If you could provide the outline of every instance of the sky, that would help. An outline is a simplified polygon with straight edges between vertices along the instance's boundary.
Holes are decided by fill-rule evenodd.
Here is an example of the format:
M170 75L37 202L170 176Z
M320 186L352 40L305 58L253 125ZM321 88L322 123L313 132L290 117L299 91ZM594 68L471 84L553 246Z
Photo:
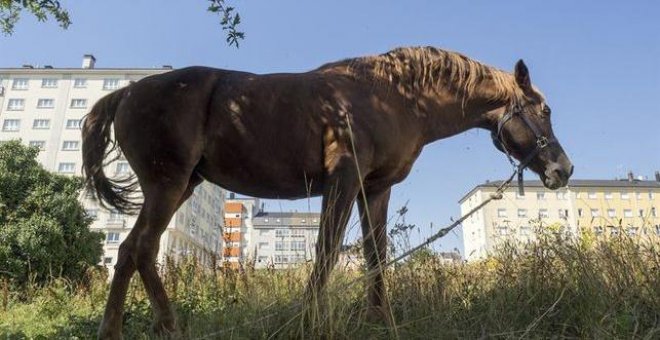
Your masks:
M97 57L97 67L145 67L202 65L261 73L306 71L337 59L382 53L399 46L432 46L460 52L489 65L510 71L517 60L522 58L529 68L532 80L546 96L553 111L553 129L575 166L574 179L609 179L624 177L628 171L651 178L660 166L660 2L654 1L432 1L367 1L357 0L311 1L271 0L227 1L237 8L243 20L240 29L247 34L239 49L226 45L217 16L206 12L207 0L117 0L113 1L62 1L63 6L69 10L73 23L67 31L52 22L40 23L25 13L12 36L0 36L0 67L18 67L23 64L80 67L82 55L90 53ZM411 243L418 243L460 214L458 200L473 187L486 181L507 178L512 169L505 156L494 149L487 131L471 130L459 135L427 145L407 179L394 187L390 204L390 216L407 203L406 222L417 226L411 237ZM266 201L266 209L272 211L319 209L319 199L308 201ZM434 250L463 249L459 228L433 245ZM352 220L346 242L355 239L359 229ZM527 172L527 180L537 176Z

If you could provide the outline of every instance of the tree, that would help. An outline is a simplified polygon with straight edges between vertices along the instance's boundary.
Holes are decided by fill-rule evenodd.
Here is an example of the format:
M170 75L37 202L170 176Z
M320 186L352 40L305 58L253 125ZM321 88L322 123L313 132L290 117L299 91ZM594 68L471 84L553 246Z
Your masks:
M82 179L53 174L45 170L37 161L38 148L22 146L17 140L0 144L0 278L8 278L19 284L24 284L32 279L42 283L52 275L74 280L81 279L88 268L98 263L102 254L102 242L104 234L90 231L89 226L92 221L78 200L83 184Z
M6 35L10 35L14 32L14 28L19 19L22 11L26 11L31 13L40 21L46 21L51 17L55 19L62 28L67 29L71 23L68 11L62 7L59 0L0 0L0 29ZM226 40L229 45L239 46L239 41L244 39L244 33L237 30L241 20L239 13L235 11L235 8L226 5L225 0L207 0L209 4L207 11L220 17L220 23L222 30L227 32Z

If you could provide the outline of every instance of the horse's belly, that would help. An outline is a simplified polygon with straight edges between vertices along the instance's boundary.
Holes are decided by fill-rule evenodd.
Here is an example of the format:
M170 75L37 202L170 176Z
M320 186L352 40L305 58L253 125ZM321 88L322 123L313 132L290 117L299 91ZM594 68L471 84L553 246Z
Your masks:
M205 156L195 169L203 178L228 190L246 195L263 198L275 198L294 199L320 195L322 191L322 163L318 160L318 166L309 164L314 162L310 159L301 159L302 154L294 159L281 159L272 155L261 155L261 157L242 158L238 157L215 157L211 159Z

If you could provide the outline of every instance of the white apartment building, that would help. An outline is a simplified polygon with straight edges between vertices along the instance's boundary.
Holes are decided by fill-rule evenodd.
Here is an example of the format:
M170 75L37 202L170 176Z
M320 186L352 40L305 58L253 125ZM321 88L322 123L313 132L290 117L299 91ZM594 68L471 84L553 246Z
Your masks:
M24 144L40 147L41 151L37 159L48 170L66 175L81 176L82 161L81 148L81 120L98 99L113 91L145 77L170 71L172 67L152 68L95 68L95 57L85 54L81 68L55 68L47 65L41 68L28 65L18 68L0 68L0 142L19 138ZM161 240L158 258L160 262L167 256L196 255L202 262L209 263L221 253L221 239L220 235L223 219L224 194L221 188L206 182L196 188L195 193L175 214ZM115 211L102 210L89 196L82 196L81 200L89 215L95 218L91 228L105 233L104 254L100 262L111 270L116 262L118 247L135 223L135 216L124 216ZM106 173L110 176L125 176L131 173L130 165L124 160L120 159L106 167Z
M599 237L614 237L624 232L631 236L654 242L660 239L660 217L657 210L660 205L660 175L656 171L655 180L636 179L630 173L627 179L619 180L571 180L568 186L555 191L547 190L540 181L524 181L525 195L518 194L517 186L513 185L505 192L502 199L493 201L466 219L463 223L464 258L469 261L486 258L504 240L514 240L518 242L525 242L535 239L534 227L558 224L567 235L576 235L587 232ZM488 198L503 181L496 181L480 184L469 191L460 201L461 216L465 216L468 212Z
M276 212L265 212L261 211L252 220L253 227L251 235L251 243L248 247L248 258L253 259L256 268L272 267L277 268L287 268L297 264L315 260L315 250L320 224L320 213Z
M241 264L251 263L255 268L287 268L304 262L311 261L315 258L315 248L320 222L320 213L276 212L264 212L259 200L255 198L237 198L232 192L225 202L225 227L223 231L223 259L225 266L236 269L240 268Z
M230 193L228 198L225 201L223 239L223 257L224 265L237 270L241 265L250 260L249 246L252 242L253 218L257 215L260 210L259 206L260 202L258 198L245 197L241 198L237 198L234 193Z

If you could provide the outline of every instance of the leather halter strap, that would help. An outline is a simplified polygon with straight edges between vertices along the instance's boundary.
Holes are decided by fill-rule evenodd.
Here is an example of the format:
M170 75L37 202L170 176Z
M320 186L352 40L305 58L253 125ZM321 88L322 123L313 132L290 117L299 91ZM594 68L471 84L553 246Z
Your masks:
M549 145L557 143L556 139L546 137L541 131L527 116L524 109L519 104L514 102L513 104L508 107L506 112L502 115L498 121L497 132L497 141L501 146L504 152L512 165L515 167L518 174L518 189L520 196L524 195L523 176L524 171L535 157L545 148ZM531 130L535 137L536 141L535 148L528 154L516 165L514 159L511 155L502 136L504 126L515 116L521 118L525 125Z

